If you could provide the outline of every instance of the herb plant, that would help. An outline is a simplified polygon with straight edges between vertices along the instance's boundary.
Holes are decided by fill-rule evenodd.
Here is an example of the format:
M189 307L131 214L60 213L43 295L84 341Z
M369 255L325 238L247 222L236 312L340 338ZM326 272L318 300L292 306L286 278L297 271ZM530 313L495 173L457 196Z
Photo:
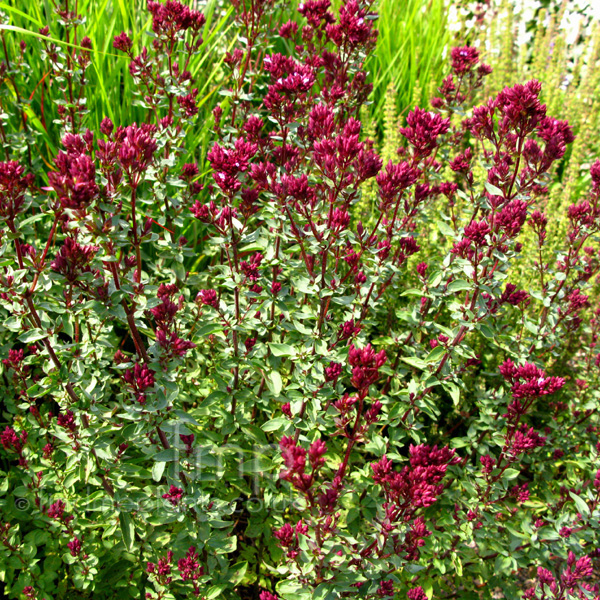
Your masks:
M537 80L517 84L472 109L471 98L491 71L472 46L452 49L448 75L428 108L414 107L401 130L398 157L385 165L361 133L360 109L371 93L364 65L377 40L376 17L368 3L347 0L334 15L327 0L306 0L296 20L279 22L280 7L269 0L234 1L238 44L223 56L227 80L210 120L213 136L205 165L189 161L190 130L198 126L199 84L187 67L203 49L205 17L200 11L170 0L148 3L153 42L144 48L125 31L116 35L112 46L128 58L130 82L145 116L137 123L116 123L104 114L97 130L87 129L84 107L68 91L84 84L88 42L67 47L71 60L56 62L67 97L60 113L61 144L46 175L10 153L0 165L0 347L2 351L2 519L0 529L0 574L8 598L258 598L262 600L488 597L500 586L507 598L598 598L593 561L597 559L600 486L598 427L599 317L589 298L599 275L600 162L591 166L587 198L568 207L566 215L543 213L537 204L573 137L569 124L548 115ZM352 220L351 209L370 179L377 188L376 212L368 225ZM526 290L513 283L526 261L519 238L529 229L536 241ZM546 230L555 218L567 218L567 233L559 249L547 249ZM516 571L534 569L534 584L520 587ZM192 244L181 234L192 222L199 232Z

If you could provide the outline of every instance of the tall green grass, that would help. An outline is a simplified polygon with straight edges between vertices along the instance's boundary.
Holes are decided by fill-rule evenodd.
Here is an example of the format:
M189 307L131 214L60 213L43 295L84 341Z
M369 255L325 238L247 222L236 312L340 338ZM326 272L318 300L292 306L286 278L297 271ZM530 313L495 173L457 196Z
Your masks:
M9 64L17 64L20 54L19 43L24 40L27 44L23 59L26 64L13 78L15 84L6 77L2 83L1 99L3 112L9 116L5 127L16 135L24 133L20 111L26 111L26 127L31 131L30 142L35 157L50 165L60 139L56 104L60 91L46 61L38 60L43 53L44 44L37 30L46 25L50 25L49 40L56 44L66 52L74 48L65 41L64 28L57 26L57 17L53 13L53 4L48 0L24 3L20 0L10 0L0 3L0 12L4 13L0 30L3 37ZM137 102L128 68L129 58L114 49L112 44L114 36L124 31L128 32L137 50L152 43L149 12L145 9L146 0L79 0L77 10L84 20L78 31L78 41L86 34L92 41L91 63L86 74L87 81L85 92L88 110L84 125L95 131L99 130L100 121L107 115L117 126L145 120L146 112ZM210 113L218 98L217 93L223 83L225 75L222 64L226 52L235 42L231 27L234 6L221 0L207 0L198 4L206 16L203 47L189 67L197 81L199 113L196 126L190 127L186 146L196 160L203 161L210 138ZM18 88L18 98L14 88Z
M450 39L443 0L378 0L373 7L379 14L377 25L380 32L376 52L368 59L367 68L373 87L371 113L380 134L384 126L383 109L388 88L392 83L396 92L396 103L399 114L404 114L412 105L425 103L431 90L441 81L445 67L444 57ZM79 30L79 39L86 34L92 41L92 63L87 73L86 97L89 109L88 127L97 131L101 119L107 115L118 125L145 119L145 110L136 105L126 57L112 48L112 39L122 31L128 31L137 49L150 44L150 17L144 8L145 0L79 0L77 11L85 18ZM20 0L0 1L0 11L4 13L2 32L6 45L9 62L14 62L20 54L19 43L23 39L28 45L25 54L27 69L21 78L15 78L20 92L21 106L16 106L17 98L13 89L3 100L3 110L13 115L8 126L16 130L22 127L18 113L21 109L26 111L28 124L39 139L36 155L49 159L57 152L56 106L53 101L58 91L44 63L36 59L44 47L37 30L50 23L50 39L67 49L62 29L51 24L56 22L51 0L24 2ZM205 44L203 50L191 66L200 86L199 102L201 111L197 125L191 133L190 147L197 148L196 159L205 157L207 138L210 132L209 113L217 99L216 93L223 81L222 61L226 50L237 42L231 29L233 5L222 0L207 0L195 3L207 16L204 34ZM282 11L292 16L298 6L298 0L282 4ZM338 10L341 1L335 0L331 9Z
M373 89L368 106L363 106L361 112L364 137L372 140L384 163L397 160L397 150L400 144L399 129L407 112L416 106L426 108L448 71L446 58L451 41L444 0L379 0L373 5L379 16L377 24L379 34L375 52L369 57L366 67ZM352 209L354 219L369 223L377 218L377 197L375 180L370 180L361 185L361 199Z
M380 133L384 131L386 93L392 83L396 97L396 108L400 117L416 105L425 106L432 93L440 83L447 71L446 57L451 38L447 23L446 9L443 0L379 0L375 5L379 18L377 24L379 35L375 54L367 61L367 67L373 87L371 113L377 124L377 129Z
M434 91L448 71L446 58L451 40L451 34L448 27L447 12L444 0L375 0L371 9L379 15L376 24L379 33L375 51L367 60L366 69L373 88L367 113L373 120L376 133L380 136L384 133L386 96L391 83L394 87L396 109L399 115L403 115L416 105L425 106ZM292 0L288 9L292 18L302 0ZM342 4L341 0L331 0L331 10L337 13Z
M445 0L375 0L371 8L378 14L376 25L379 32L376 49L368 59L366 67L373 89L369 113L374 122L378 134L383 135L386 125L385 107L390 88L394 89L396 111L400 117L416 105L424 108L448 71L446 59L452 35L448 27L447 8ZM342 0L332 0L332 10L338 10Z
M60 147L60 129L57 110L61 92L47 61L40 60L45 46L38 29L50 25L49 39L66 53L74 48L66 42L64 28L59 25L52 1L0 0L0 31L4 44L0 51L0 57L12 66L13 75L0 82L0 113L6 115L2 123L7 135L6 158L30 160L32 169L43 179L48 171L53 169L53 161ZM388 133L396 116L400 118L415 105L426 106L431 91L440 83L446 70L445 55L450 39L443 0L376 0L372 9L380 14L377 23L379 35L375 53L368 59L367 70L373 89L370 104L362 110L369 137L375 139L378 149L384 149L386 128ZM123 31L127 31L137 52L152 43L150 15L145 8L146 0L79 0L76 9L84 19L78 30L78 42L86 35L92 41L91 62L86 74L85 96L88 110L82 125L98 132L102 117L109 116L117 126L146 120L146 109L139 105L128 68L129 58L113 48L113 37ZM214 140L212 110L223 97L218 94L227 84L223 61L226 51L232 49L237 42L233 4L227 0L202 0L194 3L206 16L203 47L189 67L197 82L199 113L195 122L187 131L185 160L204 165L207 151ZM299 0L279 2L278 20L301 19L297 12ZM196 220L186 219L182 232L194 245L200 236ZM21 60L26 64L19 66L21 40L28 44ZM338 12L342 0L332 0L332 10Z
M585 197L590 182L589 168L600 155L600 144L597 133L600 126L600 23L589 13L584 13L578 36L571 36L563 24L564 15L577 9L570 0L561 0L548 9L539 8L531 23L525 23L523 14L519 12L511 0L495 0L485 20L478 29L470 32L470 41L481 48L484 60L493 67L494 71L487 81L482 96L487 97L496 94L505 86L533 79L539 80L542 85L541 100L548 106L548 114L554 117L568 120L576 136L574 143L568 148L564 157L555 167L555 180L545 195L540 198L540 207L549 214L562 214L564 218L551 220L546 246L550 251L559 247L567 232L566 214L569 206ZM519 47L517 32L523 26L532 31L531 41ZM525 240L524 256L534 256L529 250L535 243L532 233Z

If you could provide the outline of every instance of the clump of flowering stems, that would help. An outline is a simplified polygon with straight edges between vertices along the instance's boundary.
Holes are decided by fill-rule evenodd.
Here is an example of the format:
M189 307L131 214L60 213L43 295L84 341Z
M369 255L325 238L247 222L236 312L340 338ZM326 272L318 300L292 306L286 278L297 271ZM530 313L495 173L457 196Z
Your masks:
M371 93L363 65L377 37L371 4L349 0L334 14L327 0L303 2L297 19L279 23L274 3L235 2L235 24L242 43L224 58L231 75L222 103L214 111L214 141L207 156L209 169L179 160L186 122L195 118L197 94L185 61L201 49L202 14L178 2L148 3L154 37L151 48L136 48L126 31L115 36L114 48L126 53L147 114L146 122L116 125L104 117L99 132L76 129L77 115L65 116L61 148L43 186L16 160L0 162L0 218L3 222L0 285L5 405L1 452L12 468L2 493L16 506L25 499L34 520L25 530L8 510L3 513L0 550L13 567L7 586L11 597L47 598L56 576L95 598L114 598L114 586L148 598L193 597L326 598L444 597L453 590L512 584L514 571L536 565L539 581L528 596L542 598L599 592L588 578L596 544L600 491L598 428L598 317L591 290L599 272L600 163L592 165L589 199L568 209L569 232L559 256L546 255L543 197L551 168L574 138L568 124L547 115L536 80L513 86L473 109L469 101L490 71L472 47L453 49L450 70L430 108L415 107L406 118L397 160L384 165L363 135L358 112ZM522 230L530 227L537 238L538 268L526 290L509 281L519 266ZM369 227L353 220L353 210L367 181L376 180L378 212ZM35 553L62 556L60 564L24 567ZM195 247L178 234L190 219L202 232ZM205 270L189 272L201 251Z

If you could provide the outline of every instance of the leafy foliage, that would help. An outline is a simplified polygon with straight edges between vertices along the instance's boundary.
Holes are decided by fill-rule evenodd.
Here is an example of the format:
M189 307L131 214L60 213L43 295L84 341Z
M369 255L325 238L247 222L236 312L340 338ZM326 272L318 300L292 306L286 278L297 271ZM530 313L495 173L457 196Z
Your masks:
M141 117L129 123L86 112L85 90L93 45L83 39L50 65L67 98L55 110L61 136L47 174L37 159L37 138L14 128L0 170L0 337L3 401L0 574L9 598L236 598L285 599L489 597L498 585L509 598L599 597L591 577L598 552L600 485L598 426L599 313L589 301L599 274L600 161L591 166L588 196L561 214L543 213L538 204L574 137L568 123L549 116L537 80L508 87L473 109L473 98L491 72L474 47L456 47L431 111L415 107L399 130L398 158L384 164L362 132L360 109L372 91L365 70L377 37L371 5L348 0L334 14L326 1L308 0L291 21L275 2L233 2L231 29L239 42L222 56L224 82L210 116L202 112L202 73L193 71L221 23L175 1L148 3L153 43L144 49L130 30L115 33L112 51L124 54ZM368 224L350 219L366 182L371 182L377 210ZM62 4L61 31L72 41L84 23ZM192 159L197 128L211 133L205 163ZM565 218L569 226L558 247L546 243L551 220ZM517 585L514 572L537 566L537 581L525 591ZM532 230L535 257L523 256L522 236ZM527 267L527 289L513 283Z

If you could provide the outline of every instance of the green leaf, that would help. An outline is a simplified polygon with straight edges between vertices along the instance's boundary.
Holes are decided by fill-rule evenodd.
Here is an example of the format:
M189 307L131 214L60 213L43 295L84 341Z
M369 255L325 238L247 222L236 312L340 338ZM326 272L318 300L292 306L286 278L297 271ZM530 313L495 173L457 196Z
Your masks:
M312 294L316 292L318 288L315 284L311 284L307 278L298 278L294 280L296 290L301 293L308 294Z
M504 471L502 478L503 480L508 481L512 480L518 477L520 473L519 469L509 468Z
M277 431L284 427L289 420L285 417L277 417L264 423L261 427L263 431L268 432L273 431Z
M304 326L301 322L296 319L293 319L293 324L296 330L300 333L304 335L310 335L313 333L312 330Z
M16 332L20 331L22 326L22 321L20 317L14 316L9 317L2 322L3 329L6 329L10 331Z
M485 182L485 187L488 192L493 195L504 197L504 192L499 188L488 182Z
M245 575L248 568L248 561L237 563L232 567L233 572L229 574L228 579L229 584L232 586L238 585L243 579Z
M275 396L279 396L283 388L283 384L281 376L278 371L273 371L269 374L268 381L269 388Z
M194 426L200 427L199 423L189 414L182 410L176 410L173 412L177 415L178 419L186 423L196 425Z
M48 337L48 334L42 330L35 328L37 329L32 329L20 335L18 338L21 342L26 343L31 343Z
M448 286L447 290L451 293L460 291L469 290L472 288L472 284L464 280L455 280L451 282Z
M26 543L21 546L20 552L25 558L30 559L36 555L37 550L36 546L32 543Z
M487 325L483 323L478 324L478 328L482 334L482 335L488 339L494 339L494 333L491 328Z
M161 461L155 462L152 468L152 477L154 481L159 482L162 478L164 471L166 467L166 462Z
M424 291L416 288L412 288L407 290L406 290L399 295L404 296L408 296L412 295L417 296L425 296Z
M440 221L437 223L439 231L445 236L452 237L455 235L455 231L448 224L443 221Z
M401 360L414 367L422 370L426 369L428 365L426 361L415 357L402 357Z
M210 323L203 326L196 331L195 336L197 338L207 337L208 335L213 334L219 332L223 330L223 326L218 323Z
M578 511L582 516L589 517L590 515L590 510L587 504L581 497L577 495L570 491L570 495L577 507Z
M276 585L277 594L285 600L308 600L312 598L312 594L300 584L290 581L283 580Z
M427 362L436 362L442 358L442 357L447 351L445 347L441 345L438 345L430 351L425 360Z
M275 343L269 343L269 347L273 356L279 357L292 356L296 353L294 349L293 346L287 344Z
M255 457L245 462L240 465L240 474L259 473L266 472L273 468L273 463L271 459L265 456L255 456Z
M211 600L220 596L224 590L229 586L225 584L219 584L211 587L208 591L205 597L207 600Z
M453 401L454 406L458 406L460 399L460 388L456 385L452 383L448 383L443 385L444 389L446 389L450 395Z
M170 462L178 460L179 456L179 451L175 448L170 448L157 453L153 457L153 459L158 462Z
M332 588L331 584L327 583L321 583L314 591L312 597L313 600L334 600L340 596Z
M431 274L428 281L428 284L430 288L435 288L440 285L441 282L443 278L443 273L440 271L436 271Z
M126 513L120 513L119 518L123 540L126 547L128 551L132 551L135 532L135 527L132 519L130 515Z
M6 24L0 24L0 30L14 31L22 35L27 35L49 41L57 44L62 45L87 52L92 52L97 54L119 58L119 55L110 53L103 52L93 49L87 48L55 38L19 27Z
M39 384L36 383L29 388L27 390L27 395L31 398L35 398L43 396L47 393L47 389Z

